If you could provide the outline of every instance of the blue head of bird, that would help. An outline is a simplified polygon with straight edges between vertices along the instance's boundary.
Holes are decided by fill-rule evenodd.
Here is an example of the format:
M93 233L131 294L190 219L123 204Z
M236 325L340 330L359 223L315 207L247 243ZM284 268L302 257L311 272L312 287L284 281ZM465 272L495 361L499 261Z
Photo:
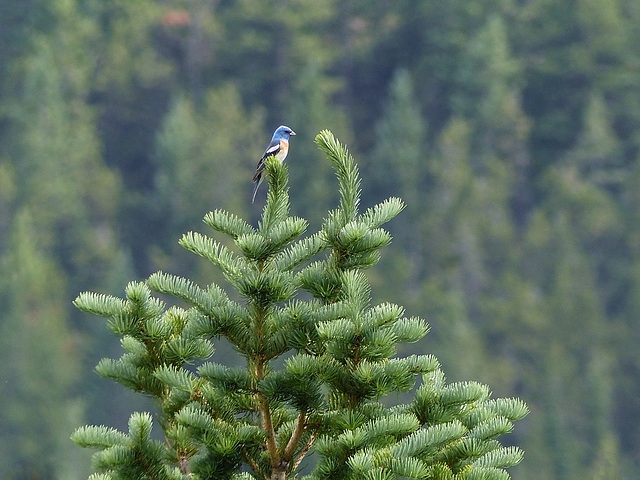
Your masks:
M283 139L288 140L290 136L295 135L297 134L289 127L285 125L280 125L275 131L273 135L272 140L276 140Z

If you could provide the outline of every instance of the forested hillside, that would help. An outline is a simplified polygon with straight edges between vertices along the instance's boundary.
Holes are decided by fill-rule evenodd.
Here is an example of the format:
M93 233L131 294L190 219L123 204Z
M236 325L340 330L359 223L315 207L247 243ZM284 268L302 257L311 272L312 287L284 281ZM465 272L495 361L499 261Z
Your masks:
M190 257L176 242L185 231L201 229L203 214L218 207L257 222L266 188L251 205L251 176L273 130L283 122L295 130L289 156L292 213L318 224L336 201L333 171L312 141L320 129L329 128L349 146L361 169L364 207L398 195L408 206L389 226L394 240L370 278L376 301L394 301L431 324L431 335L404 353L435 353L451 381L471 378L490 385L498 396L518 396L532 411L512 437L526 451L524 461L510 472L516 480L633 479L640 462L640 155L640 3L636 0L349 0L199 0L30 0L0 0L0 478L79 479L89 475L89 456L69 441L70 432L83 423L123 426L133 408L149 408L94 373L96 362L120 347L101 322L76 311L70 302L84 289L121 295L126 283L160 269L210 284L218 275Z

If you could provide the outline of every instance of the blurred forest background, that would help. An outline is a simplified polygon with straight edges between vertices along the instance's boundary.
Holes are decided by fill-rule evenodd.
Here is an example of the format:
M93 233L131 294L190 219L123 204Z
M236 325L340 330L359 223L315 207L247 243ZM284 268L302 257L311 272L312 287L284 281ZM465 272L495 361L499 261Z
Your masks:
M333 171L311 141L321 128L329 128L348 146L362 169L364 207L394 194L406 200L407 209L389 225L395 240L370 274L375 301L392 301L425 318L433 328L424 341L405 350L435 353L450 381L472 379L489 384L497 396L520 396L533 410L510 438L527 451L523 463L511 471L514 479L636 479L640 456L640 8L638 0L155 0L0 0L0 479L76 479L88 476L89 455L68 440L73 428L85 423L124 427L131 411L151 406L92 371L101 356L120 356L119 345L100 320L75 311L70 302L84 289L121 295L127 282L161 269L205 283L224 281L202 261L181 250L176 241L187 230L207 231L200 220L207 211L220 207L256 222L267 188L262 188L255 205L250 205L252 172L274 128L284 123L296 130L289 157L293 213L309 219L314 232L338 196Z

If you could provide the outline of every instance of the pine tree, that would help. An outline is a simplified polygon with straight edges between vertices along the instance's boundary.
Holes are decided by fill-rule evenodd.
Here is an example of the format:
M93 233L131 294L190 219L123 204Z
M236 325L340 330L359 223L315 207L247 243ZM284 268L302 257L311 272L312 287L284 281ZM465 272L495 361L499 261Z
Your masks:
M326 130L315 141L336 169L340 194L339 206L328 212L320 231L303 238L308 222L289 215L288 178L287 167L268 159L269 189L267 201L257 228L232 213L215 209L203 221L219 234L232 239L236 248L199 233L189 232L180 239L182 247L205 258L222 271L233 293L215 284L202 288L188 279L161 272L127 286L125 299L85 291L74 302L79 309L106 317L111 330L120 336L124 353L118 360L104 359L96 366L99 374L157 400L157 420L165 436L162 442L152 438L152 415L138 412L130 416L128 433L103 426L81 426L71 437L78 445L101 449L93 455L94 479L173 479L192 478L275 479L299 478L303 461L313 451L319 454L317 464L305 479L509 479L505 468L517 464L524 453L516 447L503 447L497 438L512 430L512 422L527 415L527 408L519 399L492 399L488 387L475 382L447 383L436 359L429 354L395 358L397 344L417 341L427 333L428 325L420 318L406 317L403 307L388 303L371 306L370 289L364 270L378 262L381 250L392 239L382 226L403 210L402 200L392 197L361 213L359 209L360 187L359 170L347 150ZM214 342L224 337L246 361L246 367L230 367L214 355ZM387 407L384 398L387 394L412 390L420 378L411 403ZM151 292L175 297L189 307L168 306Z
M7 250L0 254L0 306L2 313L0 324L0 362L3 367L0 376L0 469L0 478L58 478L77 479L88 462L68 440L68 431L84 419L85 403L76 397L76 385L80 376L79 337L70 327L64 293L66 277L60 266L49 257L31 213L27 208L21 208L11 223L11 232L7 239Z

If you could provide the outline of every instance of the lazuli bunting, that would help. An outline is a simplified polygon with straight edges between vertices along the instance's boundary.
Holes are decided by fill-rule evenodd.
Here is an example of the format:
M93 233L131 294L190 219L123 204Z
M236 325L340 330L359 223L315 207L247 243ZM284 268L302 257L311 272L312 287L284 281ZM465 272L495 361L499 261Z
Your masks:
M278 161L283 162L287 155L289 147L289 139L291 135L296 135L292 129L284 125L280 125L275 131L269 145L263 154L257 165L257 168L253 180L255 184L253 192L252 203L254 203L256 194L259 186L262 180L262 175L265 168L265 160L271 156L275 156Z

